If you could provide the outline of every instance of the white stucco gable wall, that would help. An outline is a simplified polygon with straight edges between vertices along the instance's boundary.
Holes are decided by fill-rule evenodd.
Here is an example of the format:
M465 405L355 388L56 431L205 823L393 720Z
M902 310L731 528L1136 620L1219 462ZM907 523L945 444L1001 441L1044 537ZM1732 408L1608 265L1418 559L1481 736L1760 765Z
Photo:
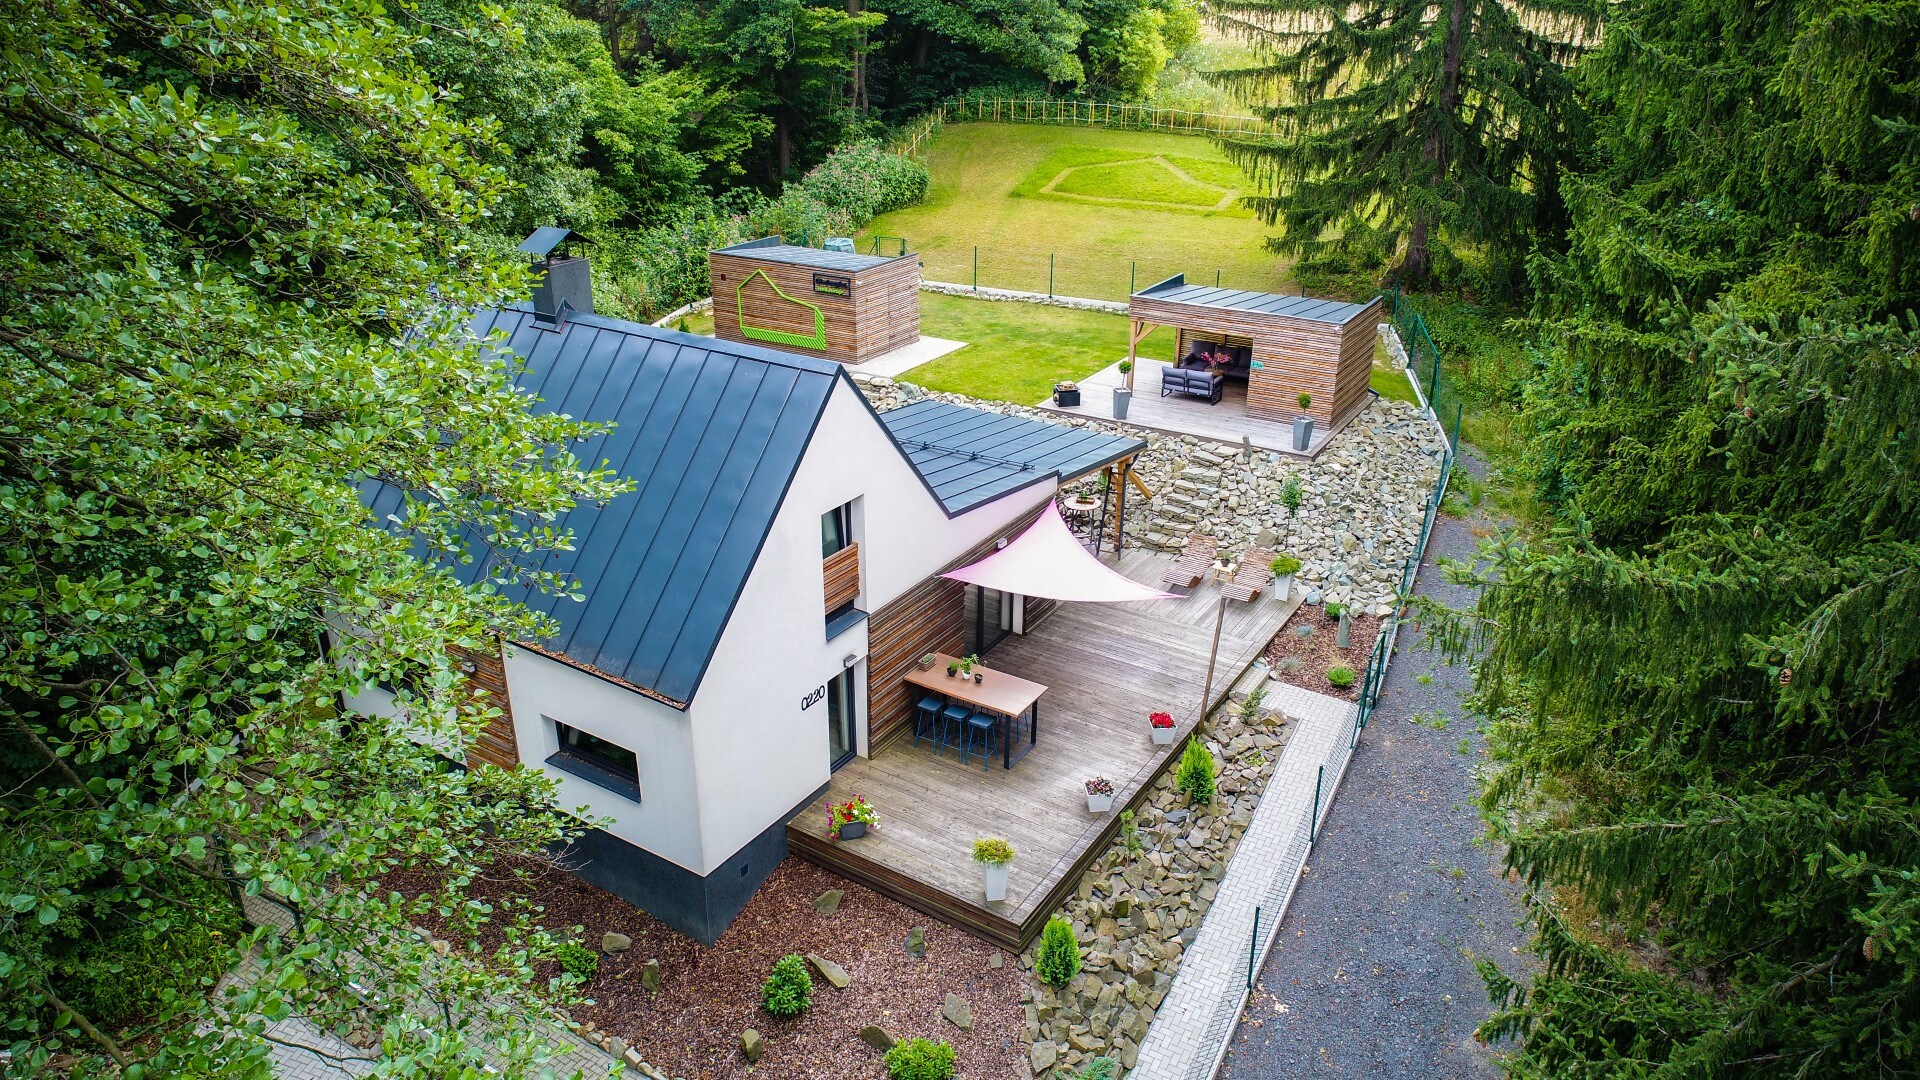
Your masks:
M860 623L829 641L826 634L819 518L838 506L855 501L854 535L860 546L862 589L856 605L867 612L876 610L1051 496L1056 485L1049 479L950 520L848 380L841 378L835 388L689 710L702 846L709 866L720 863L827 783L831 772L826 704L806 700L853 657L859 709L865 711L867 625Z

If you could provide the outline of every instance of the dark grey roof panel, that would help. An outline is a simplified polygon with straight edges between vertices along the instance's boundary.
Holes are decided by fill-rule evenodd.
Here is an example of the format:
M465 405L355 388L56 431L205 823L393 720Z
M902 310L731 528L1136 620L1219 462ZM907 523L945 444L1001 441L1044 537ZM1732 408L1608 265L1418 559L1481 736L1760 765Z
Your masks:
M1221 288L1185 283L1174 278L1135 294L1145 298L1199 306L1246 311L1343 326L1360 315L1368 305L1329 299Z
M518 247L519 252L545 256L562 243L572 239L585 239L570 230L562 227L540 227L529 235Z
M856 272L887 263L904 256L883 256L836 252L804 246L784 244L778 236L734 245L718 250L730 255L829 270Z
M684 706L696 691L836 382L844 376L838 364L596 316L572 315L556 329L536 325L531 310L518 307L477 312L470 323L475 334L506 333L509 350L526 361L517 384L540 397L537 409L615 425L575 449L581 460L636 482L636 488L601 507L579 506L554 523L574 533L573 550L546 553L538 569L572 575L583 597L581 602L507 585L503 593L553 617L560 627L553 639L531 643ZM362 492L377 521L400 510L403 495L395 488L369 483ZM490 569L479 561L452 570L468 583L485 579Z
M949 515L963 512L1049 477L1072 478L1145 448L1146 442L1091 430L947 404L929 398L881 415L881 420Z

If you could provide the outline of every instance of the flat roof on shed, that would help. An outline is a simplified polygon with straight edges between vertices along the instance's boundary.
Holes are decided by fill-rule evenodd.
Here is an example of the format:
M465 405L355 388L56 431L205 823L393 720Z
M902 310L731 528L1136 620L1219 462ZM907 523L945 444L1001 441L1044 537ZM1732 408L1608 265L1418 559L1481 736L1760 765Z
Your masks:
M1183 276L1177 275L1133 295L1146 299L1249 312L1342 326L1360 315L1368 305L1336 300L1222 288L1185 283Z
M905 256L884 256L836 252L804 246L785 244L782 237L774 236L717 249L719 253L819 269L849 272L856 272L884 264Z

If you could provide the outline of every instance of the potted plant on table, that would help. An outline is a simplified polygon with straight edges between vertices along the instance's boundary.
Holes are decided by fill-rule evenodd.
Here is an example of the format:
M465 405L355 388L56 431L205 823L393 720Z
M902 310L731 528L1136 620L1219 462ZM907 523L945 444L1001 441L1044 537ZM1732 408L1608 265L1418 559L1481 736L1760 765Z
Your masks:
M1168 712L1155 712L1150 714L1150 731L1154 745L1168 745L1173 741L1175 730L1175 720Z
M879 817L873 805L855 793L848 802L829 804L830 827L828 835L829 839L851 840L866 836L869 829L878 825Z
M920 658L919 667L922 670L930 670L938 660L934 653L927 653Z
M1016 855L1015 849L1007 841L997 838L979 838L973 844L973 859L983 866L985 896L988 901L1001 901L1005 900L1010 865Z
M1274 579L1274 595L1280 602L1285 603L1290 599L1293 585L1293 575L1301 569L1301 560L1289 554L1282 553L1274 558L1270 564L1270 570Z
M974 682L979 683L983 681L984 672L975 670L981 661L977 654L972 654L959 660L959 665L961 674L972 678Z
M1315 420L1306 412L1311 408L1312 399L1311 395L1303 392L1297 397L1302 414L1295 419L1293 427L1293 450L1303 452L1307 450L1311 442Z
M1111 810L1114 795L1112 782L1103 777L1096 777L1085 782L1088 809L1090 813L1104 813Z
M1132 392L1133 379L1132 374L1134 366L1131 360L1121 360L1118 367L1123 379L1123 385L1113 389L1113 415L1115 420L1126 420Z

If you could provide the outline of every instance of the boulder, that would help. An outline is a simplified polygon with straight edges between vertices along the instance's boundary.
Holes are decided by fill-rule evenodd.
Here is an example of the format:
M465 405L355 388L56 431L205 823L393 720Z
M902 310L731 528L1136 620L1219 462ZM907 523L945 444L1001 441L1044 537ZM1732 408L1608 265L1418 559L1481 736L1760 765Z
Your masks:
M831 914L837 911L844 897L844 891L839 889L833 889L825 892L813 902L816 913Z
M750 1063L757 1063L761 1056L763 1048L761 1036L755 1029L749 1028L742 1032L740 1039L740 1046L743 1054Z
M645 989L651 991L658 991L662 988L663 982L662 966L656 958L650 958L644 964L642 970L642 984Z
M988 957L987 966L991 969L1001 969L1004 965L1004 954L997 950Z
M844 989L850 984L850 977L842 966L817 954L805 954L805 959L817 970L824 979L836 989Z
M904 948L911 955L922 958L926 952L926 943L925 939L926 927L917 925L910 930L904 942Z
M883 1053L893 1048L897 1041L895 1037L878 1025L866 1025L859 1030L859 1038L874 1049Z
M941 1012L948 1021L961 1030L966 1031L971 1030L972 1022L970 1005L967 1000L955 994L949 993L944 996Z
M619 932L609 931L603 934L601 945L601 951L608 953L617 953L629 950L632 946L632 940L630 936Z
M1036 1076L1042 1075L1052 1068L1058 1059L1059 1053L1057 1045L1051 1042L1037 1042L1030 1048L1030 1064Z

